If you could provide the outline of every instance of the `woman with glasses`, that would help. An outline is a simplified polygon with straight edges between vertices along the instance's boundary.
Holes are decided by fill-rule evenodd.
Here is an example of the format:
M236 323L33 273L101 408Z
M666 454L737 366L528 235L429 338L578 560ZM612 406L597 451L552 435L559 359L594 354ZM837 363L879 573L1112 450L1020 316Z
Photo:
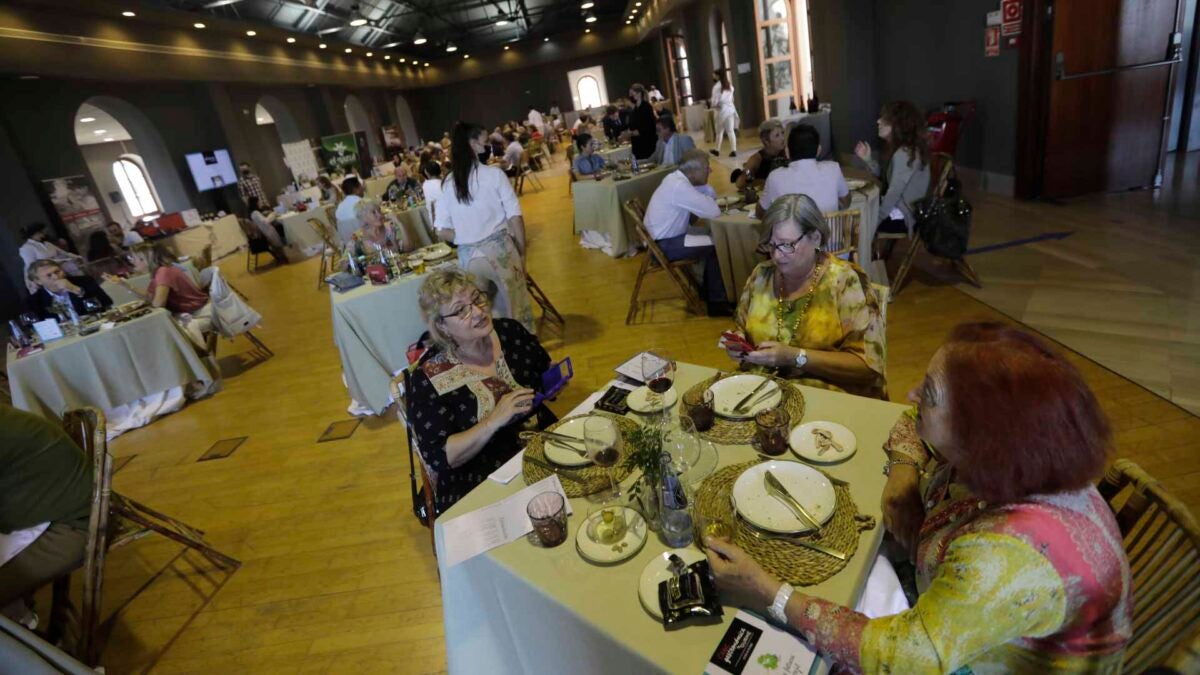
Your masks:
M824 216L810 197L793 193L778 198L764 215L762 248L771 256L752 271L742 291L735 315L737 331L757 348L747 352L722 340L721 345L744 369L776 373L807 385L882 399L886 386L885 328L879 303L864 272L857 266L820 250L830 235Z
M550 355L518 321L492 318L489 301L470 274L454 266L431 273L421 285L419 304L428 329L430 347L419 359L410 380L408 415L415 434L415 441L434 488L434 510L440 515L519 451L518 432L527 428L542 428L556 420L544 406L533 407L534 390L541 388L541 375L550 367Z

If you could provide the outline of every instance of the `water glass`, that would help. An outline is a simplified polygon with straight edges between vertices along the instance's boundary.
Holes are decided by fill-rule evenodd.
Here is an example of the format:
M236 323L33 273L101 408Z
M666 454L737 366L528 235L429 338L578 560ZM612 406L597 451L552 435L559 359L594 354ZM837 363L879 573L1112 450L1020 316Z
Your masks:
M759 412L755 417L756 431L755 442L759 450L765 454L772 456L778 456L784 454L788 449L789 445L790 417L785 409L779 408Z
M543 547L555 547L565 542L567 535L567 517L564 497L558 492L548 491L537 495L527 504L527 512L539 541Z
M703 542L706 537L732 542L734 538L734 526L731 515L726 514L706 515L695 509L693 516L695 527L695 534L697 546L702 550L707 550Z
M710 430L715 422L714 395L708 388L697 392L690 393L683 398L687 407L688 415L698 431L702 432Z

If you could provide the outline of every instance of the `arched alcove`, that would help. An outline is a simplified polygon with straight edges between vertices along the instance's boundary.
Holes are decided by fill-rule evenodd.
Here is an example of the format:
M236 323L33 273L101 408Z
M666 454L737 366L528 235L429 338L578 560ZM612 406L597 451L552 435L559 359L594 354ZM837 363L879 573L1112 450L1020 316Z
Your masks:
M269 115L275 126L280 138L281 143L288 143L305 140L295 119L288 107L282 101L271 95L264 95L258 99L257 105L262 107Z
M418 145L420 139L411 110L406 100L401 96L397 95L395 103L397 117L399 125L404 137L405 144L409 146Z
M353 94L348 94L344 104L346 117L350 130L355 132L361 131L366 133L369 151L373 158L383 158L384 154L379 137L379 130L372 125L370 117L365 107L359 98Z

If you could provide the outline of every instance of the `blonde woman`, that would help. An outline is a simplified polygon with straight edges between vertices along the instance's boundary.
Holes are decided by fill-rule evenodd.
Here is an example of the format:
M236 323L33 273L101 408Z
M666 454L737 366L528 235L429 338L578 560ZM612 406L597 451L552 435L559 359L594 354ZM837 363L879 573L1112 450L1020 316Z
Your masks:
M542 428L556 419L544 406L533 407L534 388L540 388L541 376L550 366L550 357L539 341L516 320L492 317L490 302L473 277L457 266L434 271L423 282L418 301L429 332L429 349L421 356L411 375L408 414L413 424L417 445L434 485L434 508L438 515L451 506L519 451L518 432L527 427Z
M762 246L771 258L755 267L746 282L735 313L736 331L757 348L752 351L742 351L732 344L720 343L730 356L748 369L775 372L810 386L881 398L886 387L885 329L879 303L864 272L859 267L820 250L830 235L824 217L809 196L793 194L779 197L765 214Z

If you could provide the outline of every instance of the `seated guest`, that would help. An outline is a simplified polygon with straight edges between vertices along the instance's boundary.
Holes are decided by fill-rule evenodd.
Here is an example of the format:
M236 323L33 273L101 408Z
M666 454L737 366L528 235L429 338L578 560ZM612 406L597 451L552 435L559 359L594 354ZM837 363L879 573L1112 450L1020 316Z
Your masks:
M603 171L606 164L604 158L596 154L601 143L588 134L581 134L576 137L575 142L579 150L572 164L572 170L577 180L584 176L590 176Z
M335 210L336 225L339 236L343 242L349 241L350 237L361 225L355 214L356 204L361 200L364 193L364 188L358 177L350 176L343 180L341 187L344 197Z
M521 157L524 150L515 133L510 132L508 135L509 144L505 149L501 164L502 169L510 178L515 176L520 172Z
M492 149L493 155L498 156L502 155L508 142L506 137L500 126L496 126L488 138L489 143Z
M442 170L440 164L432 161L428 161L421 164L421 173L424 179L421 187L424 198L426 209L430 219L430 223L434 222L436 203L441 196L442 176Z
M54 308L57 303L78 318L89 312L83 300L88 299L97 302L103 310L111 307L113 303L111 299L94 279L85 275L67 275L61 264L56 260L45 259L35 261L27 268L28 281L37 289L30 297L31 308L42 319L58 318Z
M713 246L686 247L685 240L689 225L698 218L717 218L720 214L720 209L715 200L715 190L707 184L710 172L709 157L702 151L693 148L682 155L678 169L665 177L653 194L646 209L644 221L647 230L670 261L690 259L704 262L703 285L710 315L729 315L728 302L715 251Z
M388 185L383 200L395 203L404 203L410 196L415 200L420 199L420 186L415 178L411 177L407 164L401 163L394 166L394 180Z
M81 566L86 553L93 484L92 464L56 422L0 403L0 538L8 538L8 544L0 549L19 548L14 556L0 564L0 614L24 623L36 617L24 601L41 588Z
M924 381L908 395L918 408L900 417L885 447L888 457L882 509L884 525L914 555L919 596L912 610L873 619L778 582L735 544L709 538L709 561L723 600L770 614L847 672L890 673L1115 673L1121 670L1123 652L1132 634L1131 574L1114 514L1093 483L1101 476L1112 440L1108 421L1078 370L1039 337L996 322L958 325L930 362Z
M606 109L606 113L602 121L605 136L613 143L618 142L621 134L627 128L617 107L613 105L609 105Z
M128 248L144 242L144 239L136 231L130 230L126 231L122 225L115 221L111 221L106 225L106 230L109 240L114 248L119 250Z
M321 202L328 204L338 204L343 198L342 191L325 175L320 175L317 179L317 183L321 193Z
M440 144L443 150L449 150L451 146L451 139L448 131L444 133L442 139L440 140Z
M261 206L257 197L251 195L248 199L248 216L262 236L268 241L273 248L281 250L287 245L286 235L283 225L278 219L278 214L273 210L268 210Z
M356 205L356 218L363 224L347 244L347 249L353 247L356 241L362 242L365 252L389 250L393 252L402 252L406 249L403 233L396 230L390 220L383 215L379 202L368 198L360 200Z
M473 277L459 268L453 267L432 272L421 285L419 303L433 344L420 358L412 373L408 398L408 418L415 432L415 442L434 488L433 500L436 514L441 514L522 449L517 433L526 428L543 428L555 419L544 407L532 408L534 389L541 387L541 376L551 365L550 355L518 321L492 317L487 295L477 286Z
M146 257L149 265L151 278L145 293L141 293L129 284L127 280L109 276L105 279L111 282L119 283L157 308L166 308L179 319L188 335L197 346L204 347L206 334L213 330L213 307L208 294L198 286L186 269L179 265L177 258L161 244L156 244L146 250Z
M738 189L743 189L751 182L764 182L773 170L787 166L788 160L786 149L786 139L782 124L777 120L768 120L759 127L759 133L763 146L759 151L749 157L743 166L743 171L736 181Z
M120 276L128 276L134 272L134 267L124 250L113 246L111 242L110 235L107 231L96 230L91 233L88 243L87 256L89 271L92 275L113 274Z
M792 128L788 136L788 153L791 160L787 167L771 172L767 179L758 207L759 218L781 196L787 194L803 194L811 197L821 211L825 213L836 211L849 205L850 200L849 189L839 165L833 161L817 161L821 149L819 132L811 125L799 124Z
M662 115L656 120L655 128L658 139L654 153L647 160L659 165L670 165L679 164L683 156L689 151L695 149L695 141L686 134L676 133L676 125L673 117L669 115Z
M878 136L885 141L882 164L874 158L869 144L861 140L855 147L856 161L884 181L885 187L880 203L878 232L912 232L916 221L913 204L926 196L930 183L929 152L926 137L926 121L914 104L906 101L885 103L877 122Z
M24 228L23 233L26 239L19 249L19 254L24 264L25 271L34 261L46 259L58 261L67 267L69 273L81 276L84 272L81 266L82 258L61 248L59 244L66 246L65 242L61 240L56 244L48 241L49 233L46 225L42 223L32 223ZM27 287L30 293L35 292L37 286L27 281Z
M769 250L770 259L758 265L747 279L735 313L736 330L759 349L746 353L726 347L730 357L761 371L773 372L815 387L881 398L886 387L885 332L879 301L864 272L858 266L820 251L829 234L825 218L809 196L792 194L778 198L762 219L763 246Z

